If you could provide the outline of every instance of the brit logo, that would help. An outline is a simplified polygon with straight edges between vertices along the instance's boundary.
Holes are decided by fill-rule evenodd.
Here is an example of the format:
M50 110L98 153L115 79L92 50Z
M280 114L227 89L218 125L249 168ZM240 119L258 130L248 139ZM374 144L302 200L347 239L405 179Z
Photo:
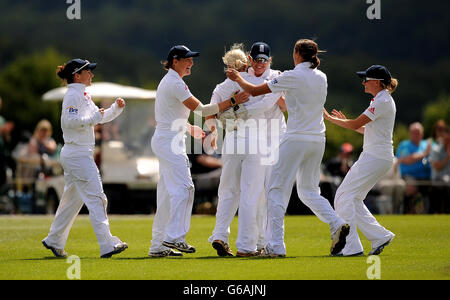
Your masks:
M69 114L78 114L78 109L74 108L76 107L70 106L68 107L67 107Z
M367 110L373 114L375 114L375 107L372 107Z

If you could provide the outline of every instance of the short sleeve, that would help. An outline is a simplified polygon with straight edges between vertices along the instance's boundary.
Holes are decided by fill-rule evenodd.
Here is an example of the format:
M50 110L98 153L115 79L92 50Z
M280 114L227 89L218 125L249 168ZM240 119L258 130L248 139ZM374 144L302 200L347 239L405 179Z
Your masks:
M274 93L286 91L295 86L295 81L296 79L292 71L287 71L269 81L267 84L270 90Z
M176 82L173 86L172 92L175 98L181 102L183 102L189 98L193 96L192 95L188 87L184 82L180 81L181 82Z
M363 113L373 121L384 115L390 107L389 103L386 102L372 101L370 105Z
M211 103L218 103L224 101L228 99L237 91L241 90L239 86L234 82L229 79L227 79L221 83L217 85L213 92L213 95L211 99Z

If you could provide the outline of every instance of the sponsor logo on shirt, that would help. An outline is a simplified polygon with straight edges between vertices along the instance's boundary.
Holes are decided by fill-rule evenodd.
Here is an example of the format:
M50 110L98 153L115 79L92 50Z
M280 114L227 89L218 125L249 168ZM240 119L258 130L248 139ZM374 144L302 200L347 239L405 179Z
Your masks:
M65 109L67 109L69 114L78 114L78 108L77 110L74 106L70 106Z
M188 87L185 83L185 90L188 91L189 91Z
M372 107L367 110L373 114L375 114L375 107Z
M275 78L270 82L273 84L277 84L278 82L279 81Z

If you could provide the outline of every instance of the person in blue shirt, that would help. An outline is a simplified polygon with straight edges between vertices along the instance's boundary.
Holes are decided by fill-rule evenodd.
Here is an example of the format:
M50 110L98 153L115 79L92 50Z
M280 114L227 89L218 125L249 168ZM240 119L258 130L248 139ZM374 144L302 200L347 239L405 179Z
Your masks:
M431 167L428 159L431 149L431 141L423 139L423 126L418 122L410 124L409 131L410 139L402 141L398 146L396 153L398 160L400 173L403 179L407 180L407 185L405 191L405 212L410 213L426 213L426 205L423 196L427 196L429 187L427 184L421 185L417 185L413 183L408 183L408 181L413 180L426 181L431 179Z
M431 143L428 141L423 139L423 128L421 124L417 122L410 125L409 130L410 139L402 141L397 148L396 155L398 159L401 174L403 178L410 178L418 180L429 180L431 177L431 169L427 159L431 149Z

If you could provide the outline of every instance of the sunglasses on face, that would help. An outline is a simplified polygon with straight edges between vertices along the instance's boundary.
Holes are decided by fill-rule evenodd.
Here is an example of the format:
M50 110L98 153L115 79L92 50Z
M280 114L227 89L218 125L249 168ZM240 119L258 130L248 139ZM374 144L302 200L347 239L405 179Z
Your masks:
M260 63L264 64L268 63L268 60L264 58L260 57L261 58L254 59L255 64L256 63Z

